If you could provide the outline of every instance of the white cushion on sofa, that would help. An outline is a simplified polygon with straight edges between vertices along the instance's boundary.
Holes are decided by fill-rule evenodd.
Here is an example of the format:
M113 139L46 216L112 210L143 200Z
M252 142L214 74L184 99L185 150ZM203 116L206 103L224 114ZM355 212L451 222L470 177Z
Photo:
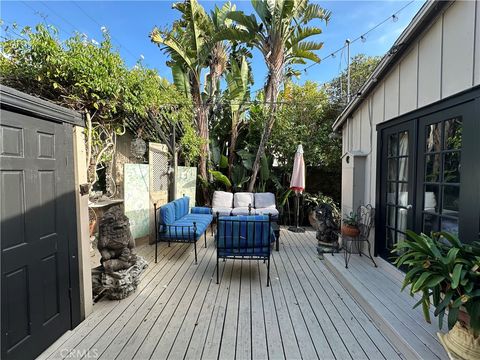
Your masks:
M256 208L255 210L255 214L258 215L267 215L271 214L273 218L278 217L279 213L279 212L276 208L272 207L268 207L266 208Z
M254 198L253 193L247 192L238 192L234 194L234 208L241 207L248 207L249 205L254 206Z
M255 208L276 208L275 201L275 197L273 193L267 192L265 193L255 193L254 198L255 196Z
M213 216L216 217L218 212L219 216L230 216L231 214L232 208L222 207L213 207L212 210Z
M233 202L233 194L229 192L219 191L215 191L213 195L212 203L212 207L215 208L232 208Z
M249 208L247 207L234 207L232 211L232 215L254 215L255 208L254 210L252 207L251 212L250 214L249 212Z

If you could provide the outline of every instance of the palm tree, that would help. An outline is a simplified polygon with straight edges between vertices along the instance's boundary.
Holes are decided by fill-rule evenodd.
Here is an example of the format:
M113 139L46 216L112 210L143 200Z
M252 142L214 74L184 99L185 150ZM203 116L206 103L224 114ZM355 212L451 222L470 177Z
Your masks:
M292 65L303 64L308 60L319 62L319 57L313 52L322 48L323 43L314 41L304 41L309 37L323 33L320 27L306 25L314 19L318 19L327 23L331 14L318 5L310 3L306 0L251 0L252 4L260 21L253 14L248 16L240 11L232 11L227 16L234 21L236 26L222 30L221 36L226 39L243 42L258 49L264 57L268 72L265 88L265 101L269 106L269 116L265 124L253 167L248 190L253 191L263 155L275 121L278 94L286 73L290 70Z
M228 177L232 178L235 157L236 145L240 129L244 122L245 113L247 109L247 104L250 97L249 87L250 85L248 62L243 55L240 66L234 58L230 58L230 69L226 76L227 87L226 96L229 106L231 115L231 132L229 145L228 164Z
M228 48L223 40L215 39L216 33L224 28L231 20L227 19L226 15L236 8L227 3L221 8L215 7L210 17L196 0L187 0L181 3L175 3L173 7L181 12L182 17L174 22L171 30L161 30L156 26L150 34L151 41L161 47L170 57L168 64L172 69L174 83L179 90L191 98L195 111L195 119L198 135L202 140L202 154L199 161L199 175L203 180L207 181L209 150L209 129L208 125L209 101L216 94L219 80L225 70L228 57ZM207 83L204 88L201 81L202 74L207 68L210 72L207 76ZM204 200L208 202L207 190L204 189Z

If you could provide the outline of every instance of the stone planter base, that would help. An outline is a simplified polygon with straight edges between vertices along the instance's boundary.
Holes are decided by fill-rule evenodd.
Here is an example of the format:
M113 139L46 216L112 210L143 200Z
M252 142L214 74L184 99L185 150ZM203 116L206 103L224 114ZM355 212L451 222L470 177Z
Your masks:
M137 260L135 264L127 269L110 273L106 273L102 265L92 269L93 294L96 297L102 294L111 300L120 300L127 297L136 290L140 280L140 276L148 266L147 260L137 255Z
M474 337L470 331L464 326L458 322L455 325L447 334L437 333L437 335L448 354L450 359L455 360L476 360L480 359L480 337Z

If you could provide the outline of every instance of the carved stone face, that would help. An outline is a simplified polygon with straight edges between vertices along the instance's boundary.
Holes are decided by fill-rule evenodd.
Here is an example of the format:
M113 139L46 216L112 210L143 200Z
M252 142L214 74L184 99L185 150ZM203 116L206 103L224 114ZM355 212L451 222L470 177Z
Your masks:
M127 247L131 237L129 220L127 216L124 215L120 207L115 207L108 210L101 219L99 226L99 233L100 237L99 246L101 242L104 247L112 249L119 249Z

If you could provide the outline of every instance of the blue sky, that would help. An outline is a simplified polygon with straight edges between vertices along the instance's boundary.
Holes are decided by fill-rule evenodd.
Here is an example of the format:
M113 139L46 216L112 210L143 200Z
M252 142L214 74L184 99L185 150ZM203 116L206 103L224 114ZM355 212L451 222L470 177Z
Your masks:
M28 25L32 26L40 22L46 22L58 28L63 39L77 31L87 34L92 39L100 40L102 36L101 26L107 27L112 35L113 42L128 65L133 66L142 54L144 64L149 67L156 68L161 76L171 80L170 69L165 65L166 58L159 49L149 41L148 34L154 26L167 27L178 17L178 12L170 8L173 1L9 1L2 0L1 4L2 36L5 28L15 22L21 26ZM322 24L323 34L317 36L317 41L324 41L324 47L317 53L323 58L342 46L347 38L354 39L381 22L407 4L410 4L399 13L397 22L390 20L368 35L365 42L359 41L351 45L351 56L360 53L371 55L382 55L388 50L425 1L399 1L319 1L321 5L332 12L331 20L327 26ZM298 82L302 82L308 79L323 83L338 75L340 69L346 67L346 54L339 54L334 58L330 58L304 72ZM266 70L260 53L254 53L253 65L255 89L262 86L266 75ZM249 1L232 1L238 9L250 13L254 12ZM199 1L208 10L225 1Z

